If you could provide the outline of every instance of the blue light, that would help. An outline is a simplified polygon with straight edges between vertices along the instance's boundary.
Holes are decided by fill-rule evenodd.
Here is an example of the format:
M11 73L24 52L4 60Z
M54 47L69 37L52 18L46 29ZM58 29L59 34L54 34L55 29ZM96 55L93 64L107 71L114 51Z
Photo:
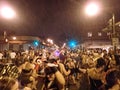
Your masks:
M75 48L77 44L78 43L74 40L70 40L68 43L69 47L71 48Z
M39 45L39 41L35 41L34 40L33 45L37 47Z

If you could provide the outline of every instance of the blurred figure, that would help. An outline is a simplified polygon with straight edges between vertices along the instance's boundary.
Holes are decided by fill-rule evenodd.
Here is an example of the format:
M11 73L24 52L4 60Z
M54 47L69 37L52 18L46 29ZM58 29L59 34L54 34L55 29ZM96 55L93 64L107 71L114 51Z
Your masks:
M68 77L70 82L68 83L71 84L76 84L75 75L76 71L75 73L76 69L75 71L75 64L73 59L69 58L68 59L66 65L68 68L69 70L70 68L70 72L69 77Z
M55 66L53 67L52 67L49 66L45 68L45 72L46 76L45 81L44 90L65 90L65 80L63 76Z
M36 90L36 83L37 83L35 79L36 77L37 79L37 75L35 70L34 69L34 64L30 63L31 62L26 62L24 68L23 68L19 77L19 82L20 80L21 87L28 87L32 89L32 90Z
M3 58L3 54L0 50L0 60L4 59Z
M120 90L120 71L116 70L111 70L113 71L109 71L106 75L106 79L105 77L106 81L106 85L105 90Z
M92 68L89 69L89 68L85 70L86 69L81 69L80 67L80 72L81 70L84 74L86 72L89 78L90 84L90 90L99 90L97 89L103 85L103 81L102 83L105 73L104 69L106 64L104 59L102 58L98 58L96 64L96 66Z
M0 79L0 90L19 90L18 87L19 87L18 82L17 80L7 77L3 77L5 78Z

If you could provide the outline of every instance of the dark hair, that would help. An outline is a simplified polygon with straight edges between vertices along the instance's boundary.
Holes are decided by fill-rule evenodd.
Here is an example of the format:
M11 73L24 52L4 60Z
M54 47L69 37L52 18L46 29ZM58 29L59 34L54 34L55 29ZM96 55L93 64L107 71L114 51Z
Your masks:
M48 75L54 73L52 69L50 67L46 67L45 70L46 75Z
M99 68L105 65L106 65L105 60L102 58L98 58L97 61L96 68Z
M120 65L120 55L115 55L115 57L116 65Z
M57 60L53 58L51 59L49 59L48 62L52 63L57 62Z
M110 88L114 85L116 84L119 74L117 73L120 73L116 70L111 70L113 71L108 72L105 79L106 79L108 89L109 88Z
M11 90L12 88L12 87L16 82L13 78L5 77L1 79L0 80L0 90Z

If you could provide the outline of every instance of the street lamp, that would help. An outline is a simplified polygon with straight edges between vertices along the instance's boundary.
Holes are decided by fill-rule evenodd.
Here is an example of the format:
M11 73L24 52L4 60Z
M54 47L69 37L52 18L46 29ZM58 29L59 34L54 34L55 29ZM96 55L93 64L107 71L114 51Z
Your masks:
M85 14L87 14L89 16L94 16L99 13L100 9L100 7L98 3L94 2L91 2L87 4L85 8ZM92 32L90 32L89 31L88 36L91 40L91 45L92 43Z
M0 17L2 17L6 19L11 19L15 17L16 13L15 12L11 7L7 6L1 6L0 9ZM4 32L4 38L5 42L8 42L8 49L9 47L9 43L7 38L7 34L5 30Z
M16 14L14 10L10 7L6 6L2 6L1 8L0 6L0 16L6 19L10 19L14 18ZM7 34L5 30L4 32L4 37L5 39Z
M98 14L98 13L100 9L97 3L93 2L92 2L88 4L87 5L85 9L85 13L90 16L94 16L94 15Z
M112 18L110 18L108 22L110 24L105 28L102 30L105 32L112 32L108 34L111 35L111 39L113 47L114 53L116 53L116 49L118 44L119 44L119 39L117 35L116 28L117 25L118 27L119 23L120 22L116 23L115 22L115 16L116 15L112 14Z
M11 8L7 6L4 6L0 8L0 15L4 18L9 19L13 19L11 18L15 17L16 14L14 10Z
M112 14L112 18L109 20L109 24L111 25L109 25L112 30L112 43L115 54L116 52L116 47L119 42L119 39L116 34L115 21L115 16L116 15ZM91 3L90 3L86 6L85 11L86 14L90 16L93 16L97 14L100 10L100 9L97 3L93 2ZM104 31L108 30L108 28L105 28Z
M10 7L8 6L4 6L0 7L0 16L6 19L11 19L15 17L16 15L15 11ZM4 31L4 36L5 34L4 38L7 38L5 37L6 35L6 31Z
M14 36L14 37L11 38L14 40L18 39Z

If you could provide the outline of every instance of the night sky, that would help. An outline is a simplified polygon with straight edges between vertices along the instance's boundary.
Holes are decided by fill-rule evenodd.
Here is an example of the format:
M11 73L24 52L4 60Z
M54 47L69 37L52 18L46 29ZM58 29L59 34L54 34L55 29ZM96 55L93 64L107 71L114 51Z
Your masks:
M93 32L93 34L96 34L97 32L101 32L101 31L107 24L108 20L112 17L112 13L116 14L115 15L116 22L119 21L120 21L120 9L119 0L93 0L100 4L101 10L98 15L94 16L95 17L90 17L86 15L85 15L84 11L85 5L90 1L94 1L92 0L0 0L0 5L4 4L3 3L3 1L9 5L14 9L16 13L16 17L13 19L9 20L3 19L5 18L0 17L0 31L2 36L4 30L6 30L8 35L26 35L39 36L39 37L44 39L49 37L50 38L54 40L55 42L60 43L61 43L70 39L75 39L79 41L83 40L83 38L87 37L87 33L89 32Z

